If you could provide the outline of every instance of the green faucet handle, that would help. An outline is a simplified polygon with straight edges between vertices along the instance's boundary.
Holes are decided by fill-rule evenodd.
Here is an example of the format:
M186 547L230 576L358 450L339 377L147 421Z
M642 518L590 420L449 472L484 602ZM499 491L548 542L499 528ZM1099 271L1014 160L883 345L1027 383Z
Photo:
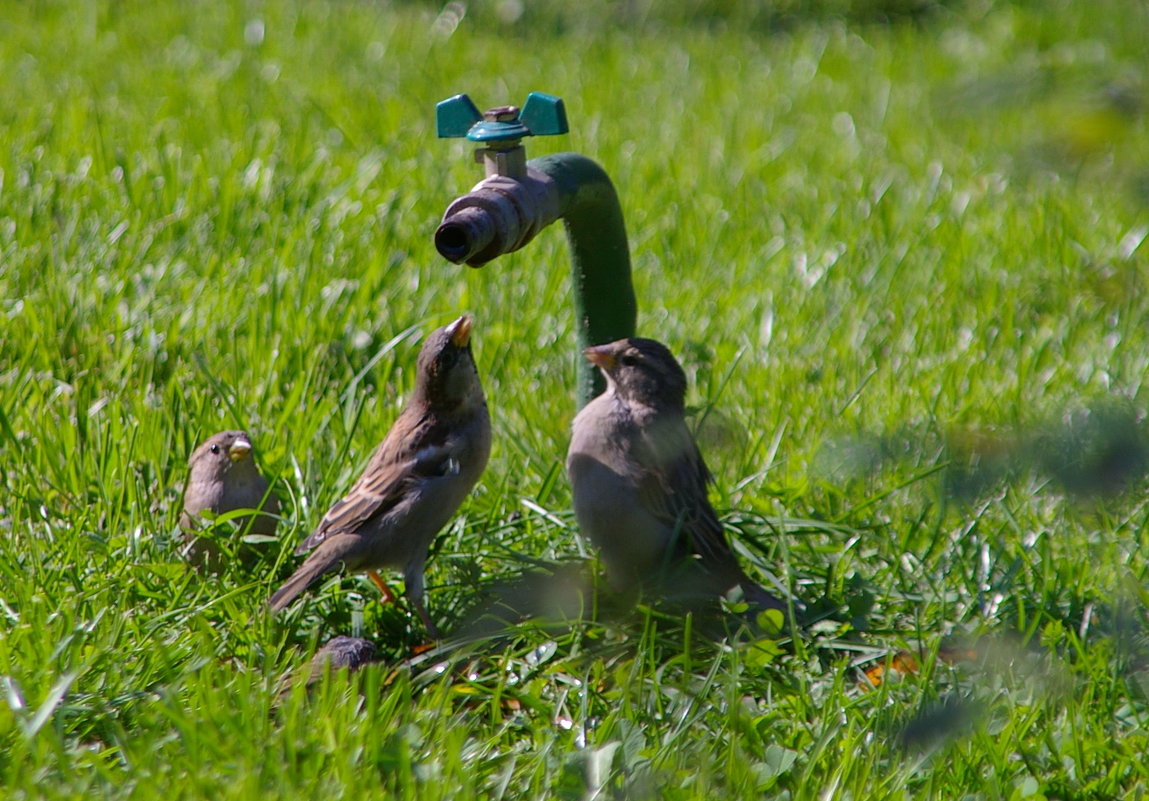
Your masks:
M531 92L522 110L514 106L495 107L482 114L466 94L460 94L440 102L436 107L437 134L441 138L454 138L465 137L474 142L512 142L528 136L564 134L569 130L563 102L560 98L538 92Z
M564 103L561 98L539 92L531 92L528 96L525 104L519 116L520 122L529 129L531 135L537 136L566 134L569 130Z
M460 138L466 136L471 127L483 120L483 116L467 94L459 94L440 102L436 106L436 115L437 133L439 138Z

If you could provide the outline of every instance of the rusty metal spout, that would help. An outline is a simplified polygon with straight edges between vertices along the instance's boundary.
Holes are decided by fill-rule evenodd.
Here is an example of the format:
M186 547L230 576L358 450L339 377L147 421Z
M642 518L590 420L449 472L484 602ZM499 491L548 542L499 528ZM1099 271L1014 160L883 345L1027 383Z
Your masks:
M442 256L453 263L465 263L473 267L480 267L500 255L520 249L534 238L540 231L560 216L559 190L554 180L544 173L528 168L521 180L501 175L493 175L474 186L470 192L455 200L447 209L434 237L435 246Z

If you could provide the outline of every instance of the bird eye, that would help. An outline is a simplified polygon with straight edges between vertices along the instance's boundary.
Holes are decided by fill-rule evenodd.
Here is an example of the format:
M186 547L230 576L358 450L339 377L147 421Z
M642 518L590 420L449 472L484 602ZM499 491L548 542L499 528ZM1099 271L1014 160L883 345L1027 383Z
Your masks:
M210 452L214 454L218 454L220 451L220 447L216 444L212 444L210 447Z
M624 366L630 367L637 366L640 362L639 358L636 355L628 353L619 358L619 363Z

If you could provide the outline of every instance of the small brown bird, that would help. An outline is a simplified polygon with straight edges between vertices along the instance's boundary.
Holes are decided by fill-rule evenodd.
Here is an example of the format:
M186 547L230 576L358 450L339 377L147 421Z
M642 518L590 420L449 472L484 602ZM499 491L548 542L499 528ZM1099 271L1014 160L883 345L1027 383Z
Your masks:
M375 570L386 567L402 570L408 596L430 634L439 636L423 602L425 561L433 538L457 510L487 465L491 441L489 414L470 346L472 317L465 316L433 332L422 347L418 359L415 391L350 492L331 507L315 531L303 543L296 553L311 552L307 559L268 601L273 612L283 608L325 574L344 565L350 571L366 571L388 599L390 594Z
M290 695L293 685L299 681L303 681L306 687L311 688L326 676L334 677L337 673L344 672L351 674L357 672L364 667L380 660L377 647L373 642L360 638L340 635L333 638L318 650L306 667L288 673L282 678L279 697L281 701Z
M198 535L205 526L204 512L209 512L213 517L242 509L260 510L264 513L237 519L246 525L241 533L273 536L276 530L279 499L269 491L269 483L253 462L251 439L243 431L223 431L212 436L195 450L189 460L190 474L184 494L180 525L184 532L185 555L192 564L214 570L221 568L219 549L211 538Z
M785 609L785 604L749 578L740 568L706 492L712 478L685 421L686 376L667 347L651 339L631 338L585 349L584 355L606 375L607 389L589 403L575 417L566 465L579 527L600 551L612 588L627 593L647 587L662 595L680 598L716 599L739 585L746 600L760 609Z

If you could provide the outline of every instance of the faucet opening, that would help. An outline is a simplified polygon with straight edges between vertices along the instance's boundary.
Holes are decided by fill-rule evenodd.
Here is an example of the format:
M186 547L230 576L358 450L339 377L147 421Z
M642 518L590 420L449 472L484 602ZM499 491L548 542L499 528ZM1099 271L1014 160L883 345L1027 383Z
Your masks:
M454 263L462 262L471 251L469 240L465 226L454 223L445 223L439 227L434 236L434 243L439 253L445 258Z
M434 242L437 249L444 258L456 264L465 262L473 266L479 266L494 257L499 252L487 253L497 232L491 216L485 209L473 206L464 206L448 214L435 233Z

